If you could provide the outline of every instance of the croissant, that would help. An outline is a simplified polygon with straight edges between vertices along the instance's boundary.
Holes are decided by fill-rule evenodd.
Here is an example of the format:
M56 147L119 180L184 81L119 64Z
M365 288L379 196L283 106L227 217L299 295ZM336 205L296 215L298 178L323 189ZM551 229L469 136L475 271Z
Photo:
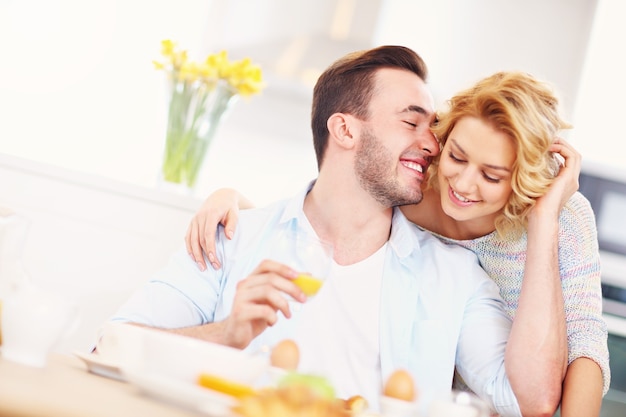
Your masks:
M353 413L347 408L344 400L326 398L319 395L312 389L305 385L295 384L276 388L267 388L259 390L257 394L241 398L232 410L236 415L244 417L291 417L295 416L304 417L350 417Z

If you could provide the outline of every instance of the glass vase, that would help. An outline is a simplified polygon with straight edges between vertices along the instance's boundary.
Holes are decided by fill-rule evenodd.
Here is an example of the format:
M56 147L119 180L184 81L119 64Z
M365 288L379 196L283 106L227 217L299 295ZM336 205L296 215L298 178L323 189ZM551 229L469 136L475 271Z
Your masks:
M169 84L169 97L168 116L165 146L161 168L161 182L165 187L176 188L190 194L198 179L198 175L220 124L238 98L237 91L223 80L211 83L197 80L193 82L182 80L172 80Z

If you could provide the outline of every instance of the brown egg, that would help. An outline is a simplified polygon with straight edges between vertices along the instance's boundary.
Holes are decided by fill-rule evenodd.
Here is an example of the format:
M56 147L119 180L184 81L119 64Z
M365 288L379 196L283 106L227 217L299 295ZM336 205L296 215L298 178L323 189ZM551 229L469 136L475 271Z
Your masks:
M275 367L293 371L297 369L300 355L298 346L293 340L287 339L281 341L275 345L271 352L270 359L270 364Z
M383 394L386 396L407 401L414 401L416 398L416 392L414 382L412 377L406 370L398 369L390 375L385 384Z

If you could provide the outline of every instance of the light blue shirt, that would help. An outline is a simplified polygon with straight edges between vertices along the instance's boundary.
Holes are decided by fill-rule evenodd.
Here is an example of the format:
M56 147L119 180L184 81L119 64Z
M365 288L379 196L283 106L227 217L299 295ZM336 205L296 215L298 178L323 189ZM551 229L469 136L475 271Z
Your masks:
M455 366L469 387L503 416L522 416L506 374L504 363L505 348L512 324L504 309L498 288L480 267L474 253L455 245L446 245L430 234L420 230L405 218L401 211L394 209L391 232L383 271L380 310L380 365L384 381L395 369L408 369L414 377L422 406L426 407L435 395L450 391ZM302 209L308 187L295 198L278 202L268 207L246 210L240 213L237 232L232 240L226 239L220 229L216 236L216 249L218 257L223 260L223 267L217 271L211 268L201 272L183 247L173 256L168 266L141 288L120 309L112 320L130 321L163 328L179 328L221 321L229 315L238 282L246 277L263 260L280 231L307 227L308 223ZM283 320L260 335L246 348L251 351L289 337L299 318L295 315L289 320Z

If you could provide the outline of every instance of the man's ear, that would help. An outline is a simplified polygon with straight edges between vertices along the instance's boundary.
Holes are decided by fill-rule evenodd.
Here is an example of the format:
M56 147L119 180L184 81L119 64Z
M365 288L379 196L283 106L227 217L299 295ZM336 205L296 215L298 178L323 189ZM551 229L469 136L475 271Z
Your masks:
M335 142L340 147L347 149L349 149L355 146L355 139L358 135L358 126L357 121L353 116L342 113L336 113L331 115L327 122L327 127L329 131L329 139Z

